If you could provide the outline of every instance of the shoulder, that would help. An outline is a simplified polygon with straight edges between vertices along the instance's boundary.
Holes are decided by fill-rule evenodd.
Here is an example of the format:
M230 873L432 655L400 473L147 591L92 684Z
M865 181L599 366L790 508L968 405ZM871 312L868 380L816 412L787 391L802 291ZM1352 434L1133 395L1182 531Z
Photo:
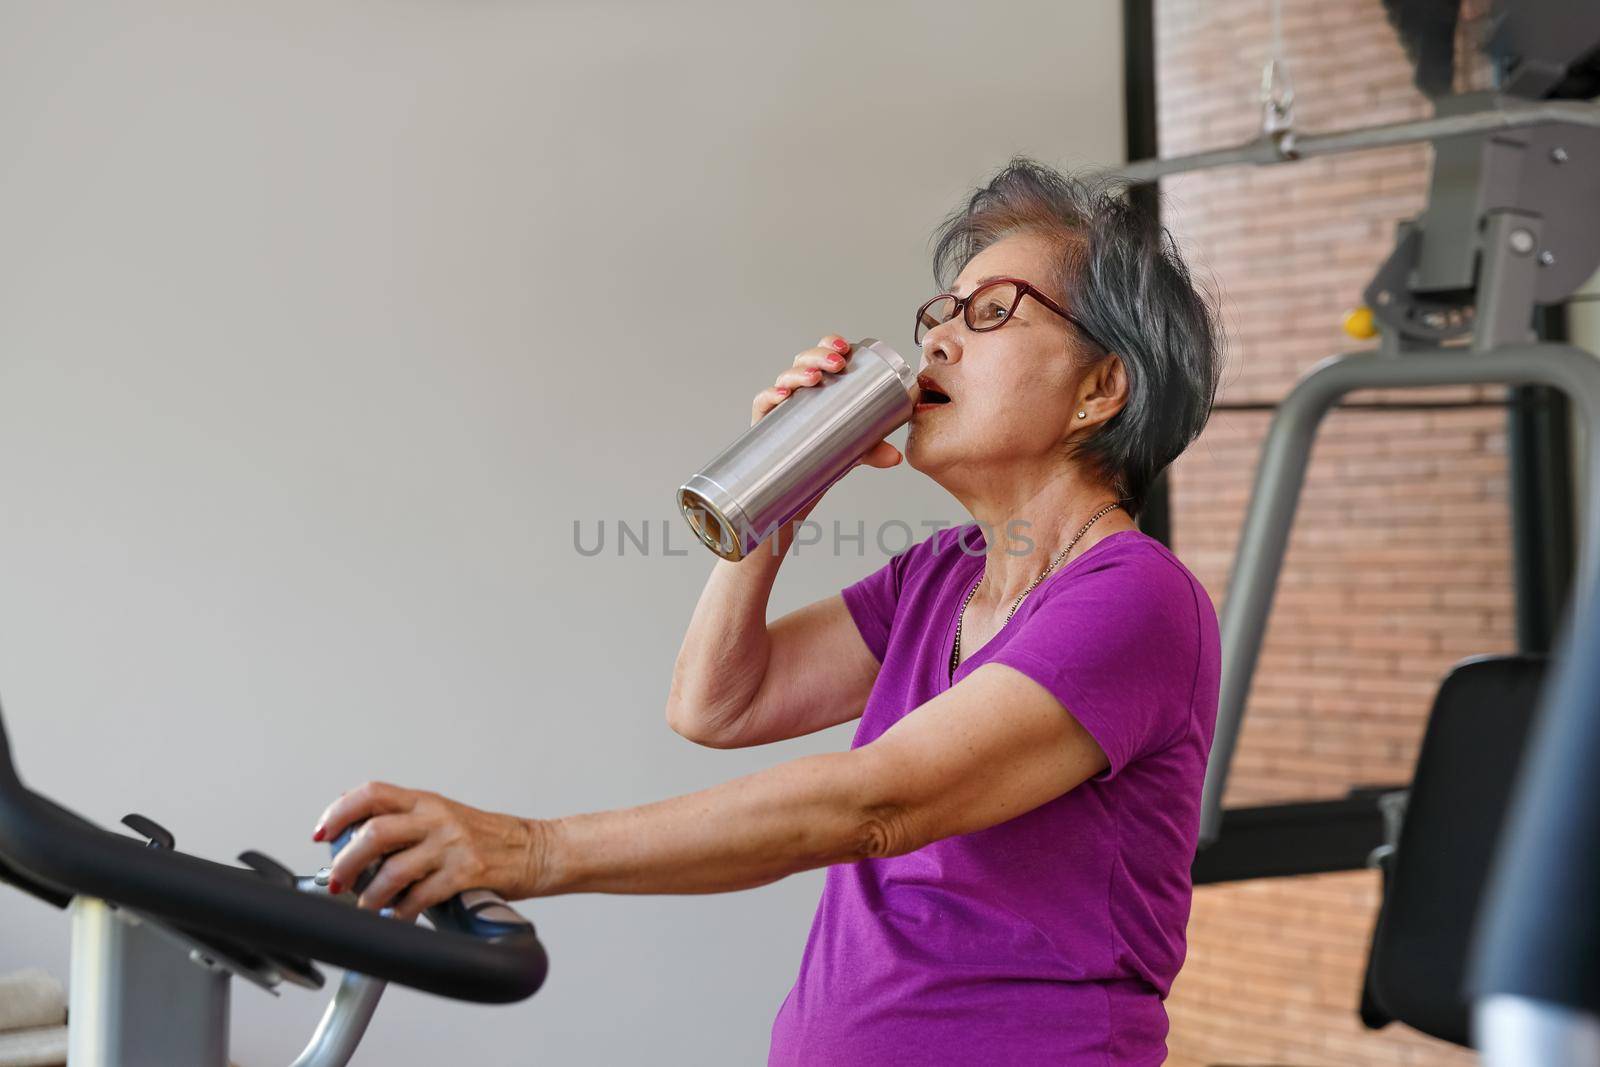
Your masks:
M1087 571L1116 572L1128 577L1136 577L1176 589L1190 588L1203 589L1198 579L1170 548L1157 539L1136 528L1117 532L1095 544L1080 562L1080 567Z
M1120 531L1096 543L1077 562L1068 565L1058 579L1048 582L1041 601L1086 599L1114 602L1119 608L1118 615L1132 614L1152 622L1162 619L1213 629L1217 626L1215 609L1204 585L1167 545L1137 529Z

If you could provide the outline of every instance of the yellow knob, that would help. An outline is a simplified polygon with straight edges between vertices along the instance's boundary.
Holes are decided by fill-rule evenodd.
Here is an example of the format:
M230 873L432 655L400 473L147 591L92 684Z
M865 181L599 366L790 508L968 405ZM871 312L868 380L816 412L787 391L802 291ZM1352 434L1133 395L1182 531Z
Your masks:
M1365 306L1361 306L1347 313L1343 321L1343 328L1350 337L1359 340L1371 339L1376 336L1378 332L1375 317L1371 309Z

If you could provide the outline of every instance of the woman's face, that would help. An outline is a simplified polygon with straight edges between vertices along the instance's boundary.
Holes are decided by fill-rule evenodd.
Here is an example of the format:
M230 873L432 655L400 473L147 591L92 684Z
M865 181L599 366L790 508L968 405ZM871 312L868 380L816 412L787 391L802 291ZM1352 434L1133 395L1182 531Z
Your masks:
M1060 445L1070 435L1098 424L1116 413L1126 397L1120 361L1113 357L1090 362L1101 353L1068 322L1032 297L1023 296L1009 321L996 330L973 332L960 314L927 332L920 371L950 397L950 403L920 409L912 417L906 443L906 462L929 475L959 474L961 483L979 485L1010 469L1059 467ZM1060 290L1057 255L1048 239L1032 234L1013 234L994 243L966 264L951 291L964 298L991 276L1008 276L1028 281L1069 312L1076 310L1068 295ZM1080 409L1090 412L1085 420L1075 418Z

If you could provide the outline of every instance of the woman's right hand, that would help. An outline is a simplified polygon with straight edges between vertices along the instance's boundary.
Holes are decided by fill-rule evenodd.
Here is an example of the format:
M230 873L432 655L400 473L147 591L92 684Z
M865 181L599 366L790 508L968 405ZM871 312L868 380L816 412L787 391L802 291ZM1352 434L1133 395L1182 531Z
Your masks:
M851 351L850 342L836 335L823 336L817 346L801 352L794 359L793 364L778 375L773 386L757 394L752 405L752 426L797 389L817 386L825 373L839 373L844 369ZM879 442L855 462L885 469L901 462L902 454L886 440Z

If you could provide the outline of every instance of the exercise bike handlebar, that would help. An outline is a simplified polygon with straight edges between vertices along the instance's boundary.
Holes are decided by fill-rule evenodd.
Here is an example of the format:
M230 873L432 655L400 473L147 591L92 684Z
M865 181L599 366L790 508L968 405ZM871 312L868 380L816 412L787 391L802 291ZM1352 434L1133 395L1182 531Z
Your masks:
M221 864L174 850L151 848L133 838L105 830L26 787L15 771L3 724L0 720L0 872L8 872L20 887L54 903L74 895L94 896L191 931L249 945L263 945L450 998L487 1003L505 1003L524 999L540 989L548 969L547 956L530 923L448 924L430 931L267 879L255 871Z

